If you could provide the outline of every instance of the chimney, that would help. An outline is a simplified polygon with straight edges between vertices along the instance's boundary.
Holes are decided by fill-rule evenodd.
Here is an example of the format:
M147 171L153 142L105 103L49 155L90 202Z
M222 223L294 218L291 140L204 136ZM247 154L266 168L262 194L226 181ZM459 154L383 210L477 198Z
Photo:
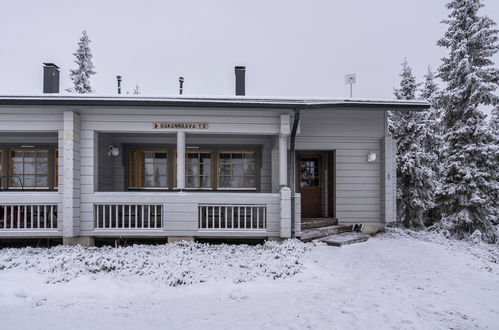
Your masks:
M118 94L121 94L121 85L122 77L123 76L117 75L117 82Z
M43 93L59 93L59 67L52 63L43 63L44 68L43 83Z
M236 66L235 69L235 77L236 75L235 82L235 94L238 96L244 96L245 94L245 70L246 70L245 66Z

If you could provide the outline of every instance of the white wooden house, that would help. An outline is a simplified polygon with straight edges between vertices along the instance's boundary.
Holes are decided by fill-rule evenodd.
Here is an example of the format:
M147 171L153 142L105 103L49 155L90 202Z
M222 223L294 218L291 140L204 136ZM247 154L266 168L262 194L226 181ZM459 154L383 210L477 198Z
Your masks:
M337 221L341 224L364 224L367 231L374 231L395 220L395 182L394 143L387 134L387 111L425 110L429 104L419 101L304 98L202 97L81 96L47 93L37 96L0 96L0 238L62 237L65 243L91 245L96 237L166 237L170 240L201 238L282 238L303 236L302 223L317 221L326 227Z

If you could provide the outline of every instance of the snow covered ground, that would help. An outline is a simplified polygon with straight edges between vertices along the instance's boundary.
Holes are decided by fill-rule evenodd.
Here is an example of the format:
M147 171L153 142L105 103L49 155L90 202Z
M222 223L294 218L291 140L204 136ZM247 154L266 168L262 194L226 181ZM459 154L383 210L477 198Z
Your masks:
M282 244L269 243L263 247L233 246L208 246L190 243L151 247L144 246L118 249L94 249L59 247L51 249L0 249L0 329L287 329L499 329L499 247L465 242L443 240L436 234L405 232L393 229L364 243L340 248L289 241Z

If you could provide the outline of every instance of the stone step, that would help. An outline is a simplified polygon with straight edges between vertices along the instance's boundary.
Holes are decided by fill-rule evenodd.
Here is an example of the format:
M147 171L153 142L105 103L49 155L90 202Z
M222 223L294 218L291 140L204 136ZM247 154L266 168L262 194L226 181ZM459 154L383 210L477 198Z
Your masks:
M301 226L302 230L316 228L329 226L338 225L338 219L334 218L302 218L301 221Z
M352 226L336 225L331 225L333 226L328 226L317 228L302 230L301 240L305 242L315 239L324 237L329 236L334 234L338 234L346 232L350 232L352 230Z
M345 233L335 234L325 237L318 239L319 241L327 243L328 245L342 247L340 246L357 243L364 242L368 240L370 236L363 234L355 232L343 232Z

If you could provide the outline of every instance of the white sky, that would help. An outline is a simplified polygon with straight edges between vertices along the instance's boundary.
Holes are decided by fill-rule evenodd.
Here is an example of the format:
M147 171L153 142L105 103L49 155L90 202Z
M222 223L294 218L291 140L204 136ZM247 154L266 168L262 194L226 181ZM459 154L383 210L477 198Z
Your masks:
M88 31L97 74L92 78L92 85L98 94L116 93L116 75L122 75L124 90L132 91L137 82L143 94L173 95L178 93L178 75L185 76L184 94L203 95L232 95L234 91L234 65L247 66L247 96L323 96L348 97L348 88L344 82L344 74L352 72L357 73L357 83L354 87L354 97L393 98L393 88L399 81L400 64L405 55L420 81L429 64L435 69L446 51L435 44L447 27L439 22L446 17L445 1L437 0L357 0L341 1L250 0L244 1L230 0L190 1L89 0L81 1L55 0L2 0L0 15L0 94L38 93L42 92L42 62L53 62L61 67L61 89L69 87L69 69L74 67L72 54L83 29ZM499 23L499 0L486 0L483 12ZM499 64L499 55L494 61Z

